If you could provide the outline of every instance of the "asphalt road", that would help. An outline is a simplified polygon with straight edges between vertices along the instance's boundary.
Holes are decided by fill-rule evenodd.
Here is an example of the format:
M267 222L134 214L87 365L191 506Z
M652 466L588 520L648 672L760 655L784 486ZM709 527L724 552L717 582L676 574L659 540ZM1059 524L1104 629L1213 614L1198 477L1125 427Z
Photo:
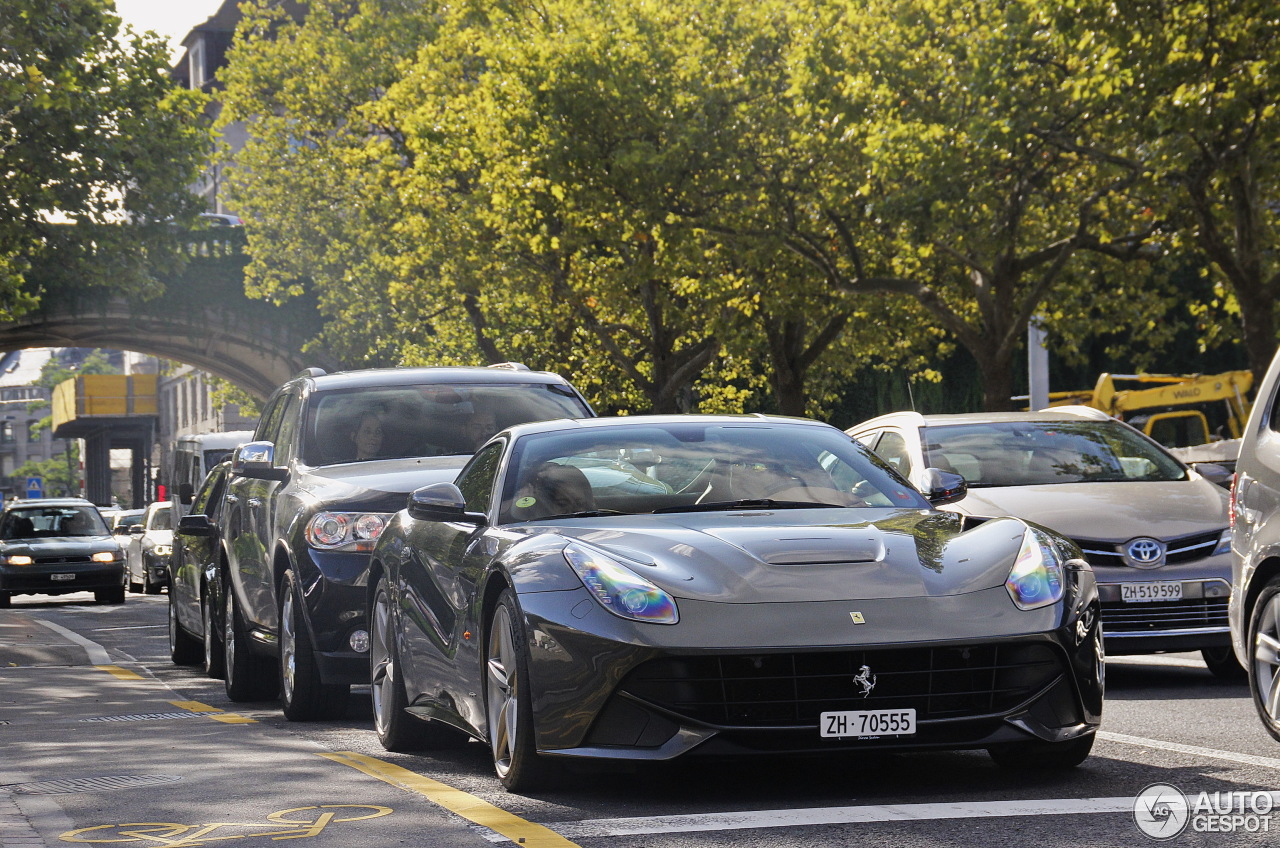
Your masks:
M1104 729L1089 761L1068 774L1044 775L1001 771L981 752L870 756L835 760L777 760L728 764L699 763L580 775L553 791L520 797L503 792L480 743L424 757L383 752L372 732L367 692L357 692L345 720L310 724L285 723L275 703L232 704L218 682L168 662L165 596L131 596L123 607L96 606L87 594L52 599L19 597L0 616L0 847L83 844L194 846L215 845L383 846L446 848L511 843L550 848L680 848L684 846L996 846L1273 845L1280 841L1280 747L1261 729L1243 684L1215 680L1193 654L1108 660ZM1158 841L1139 830L1135 802L1149 830L1172 837Z

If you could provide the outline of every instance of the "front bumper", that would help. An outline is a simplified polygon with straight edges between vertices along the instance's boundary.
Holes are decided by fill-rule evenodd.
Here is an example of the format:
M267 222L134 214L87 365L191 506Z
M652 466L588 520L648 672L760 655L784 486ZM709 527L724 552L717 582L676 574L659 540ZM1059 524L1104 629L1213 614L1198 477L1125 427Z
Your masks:
M1029 740L1064 741L1095 732L1101 721L1103 656L1092 577L1084 571L1079 613L1056 606L1030 612L1016 611L1003 587L962 596L847 602L739 605L679 602L683 620L692 623L681 639L680 626L634 626L605 611L583 591L525 594L520 599L530 634L530 673L538 752L560 757L664 760L687 754L707 756L772 753L802 754L847 751L980 748ZM824 711L916 709L918 731L911 737L822 738L818 716ZM865 665L878 678L874 689L864 697L854 679ZM855 630L850 619L851 606L880 627Z
M370 554L361 552L340 552L320 551L307 547L296 553L297 570L304 597L304 610L315 650L314 654L322 681L327 684L367 684L369 680L369 661L367 651L357 652L350 647L351 636L358 631L367 631L367 583Z
M1220 556L1148 570L1119 567L1094 567L1097 578L1107 654L1118 655L1186 651L1230 646L1231 642L1228 610L1231 592L1231 577L1229 555ZM1128 602L1122 598L1122 585L1153 583L1180 584L1181 600Z
M171 554L164 554L144 553L143 560L144 577L153 585L168 586L170 577Z
M77 592L119 588L125 584L125 573L123 561L117 561L112 563L80 563L38 564L30 566L0 566L0 591L16 595L27 594L57 595Z

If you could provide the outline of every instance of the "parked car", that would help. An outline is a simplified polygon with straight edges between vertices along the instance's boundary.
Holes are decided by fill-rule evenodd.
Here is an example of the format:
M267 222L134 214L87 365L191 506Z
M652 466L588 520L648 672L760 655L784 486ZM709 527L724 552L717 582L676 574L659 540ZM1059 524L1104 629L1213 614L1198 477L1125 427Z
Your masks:
M1242 671L1231 650L1227 615L1230 573L1227 492L1173 457L1165 448L1137 430L1098 411L1083 407L1061 407L1043 412L951 415L890 414L859 424L846 432L878 453L903 476L919 484L933 468L960 473L968 484L968 496L948 507L974 521L1009 514L1053 528L1079 545L1096 572L1107 652L1114 655L1199 650L1211 673L1226 678L1239 677Z
M1236 478L1231 494L1231 515L1233 527L1230 620L1235 653L1247 669L1252 699L1267 732L1280 741L1280 355L1272 363L1257 392L1255 402L1242 437L1235 469Z
M1094 575L1072 542L1041 527L1004 517L965 532L961 516L933 508L965 493L958 475L934 474L928 499L866 449L820 422L754 416L641 416L526 424L500 434L477 453L455 480L419 488L378 539L369 575L372 701L379 740L391 751L447 745L467 735L488 743L498 777L509 791L537 789L567 760L656 761L684 757L985 747L999 764L1050 768L1075 766L1087 756L1100 720L1103 693L1101 640Z
M143 509L117 509L103 514L112 535L128 537L132 526L141 523L145 512ZM121 544L127 544L127 537Z
M119 604L125 601L125 575L123 554L119 544L111 535L99 512L91 502L76 497L9 501L0 515L0 607L8 607L13 595L58 595L91 590L99 604Z
M284 714L293 721L342 715L351 683L368 683L366 585L369 553L390 516L403 506L408 492L427 483L452 479L478 445L503 426L533 420L592 415L590 407L570 384L558 375L509 367L383 369L330 374L312 370L285 384L268 400L252 441L238 448L230 471L225 514L220 524L223 554L225 686L231 700L254 700L280 693Z
M158 594L169 583L169 563L173 543L172 506L168 501L151 503L146 509L140 522L129 526L129 540L125 548L129 589L136 592L141 591L147 594Z
M224 584L221 569L223 557L220 545L219 530L226 503L224 496L231 462L225 461L214 466L203 480L191 501L188 514L182 517L174 534L169 581L169 635L171 660L176 664L202 664L207 675L213 678L223 677L224 653L222 638L221 591Z

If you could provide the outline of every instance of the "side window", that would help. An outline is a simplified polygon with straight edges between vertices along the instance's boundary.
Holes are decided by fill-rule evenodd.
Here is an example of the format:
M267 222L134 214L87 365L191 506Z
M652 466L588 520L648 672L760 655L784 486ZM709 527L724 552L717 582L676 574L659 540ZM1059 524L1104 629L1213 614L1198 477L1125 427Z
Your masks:
M211 474L194 498L190 512L194 514L210 515L209 508L212 503L215 507L220 500L225 474Z
M871 449L882 432L874 430L869 432L853 437L855 441Z
M281 421L289 395L285 394L279 394L272 400L264 411L255 432L254 441L274 441L279 432Z
M488 512L492 499L492 494L501 456L505 445L500 442L490 445L475 456L457 480L457 484L463 495L469 512Z
M275 460L277 465L282 465L295 453L298 439L300 410L301 400L296 394L286 396L274 442L276 447Z
M887 429L881 436L873 450L904 477L908 477L912 469L912 465L906 440L900 433Z

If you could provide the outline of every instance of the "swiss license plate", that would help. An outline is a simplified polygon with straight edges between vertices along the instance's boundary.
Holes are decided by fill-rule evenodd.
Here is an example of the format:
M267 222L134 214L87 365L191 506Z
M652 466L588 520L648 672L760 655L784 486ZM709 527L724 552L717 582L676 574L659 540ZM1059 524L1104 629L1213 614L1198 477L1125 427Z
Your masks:
M1134 603L1182 600L1182 582L1148 582L1150 583L1120 584L1121 600L1126 603Z
M869 737L914 735L915 731L916 713L914 709L894 710L846 711L823 712L820 716L820 736L825 737Z
M67 581L74 580L76 576L74 573L54 573L50 575L51 580L56 581Z

